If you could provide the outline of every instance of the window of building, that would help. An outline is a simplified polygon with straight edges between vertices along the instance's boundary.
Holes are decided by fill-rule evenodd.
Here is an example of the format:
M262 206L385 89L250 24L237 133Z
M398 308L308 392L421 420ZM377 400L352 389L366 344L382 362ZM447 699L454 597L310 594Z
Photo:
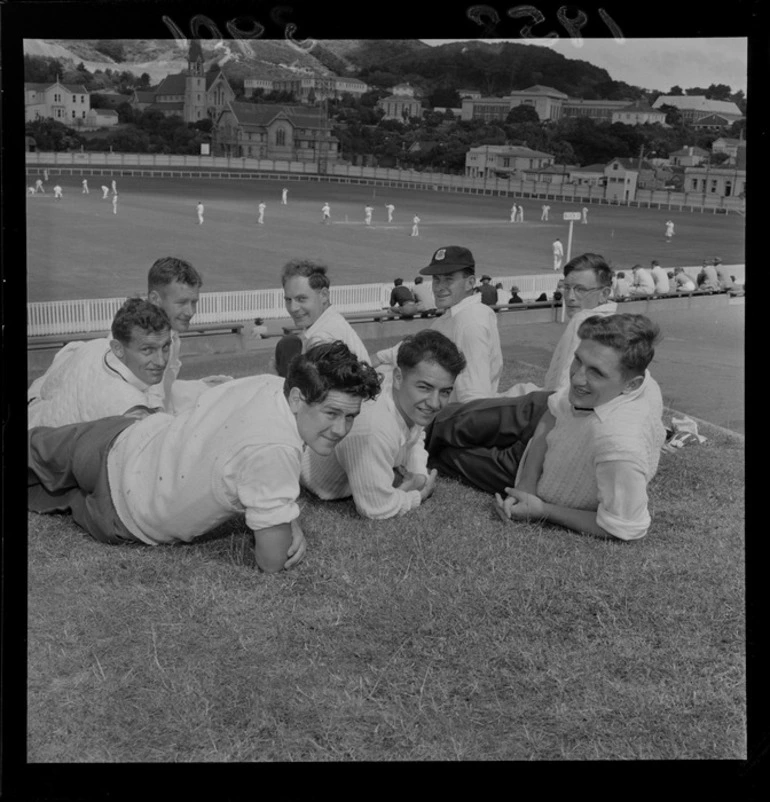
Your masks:
M718 182L716 179L712 179L711 182L711 187L710 189L711 193L716 193L717 189Z
M692 184L691 189L693 190L697 190L698 184L698 180L697 178L693 178L692 180Z
M74 119L76 116L76 111L74 110L72 110L72 118Z
M613 170L617 170L619 169L619 165L616 163L614 163L612 168Z
M732 182L728 179L725 184L725 189L724 193L725 197L729 197L731 195L732 189Z
M281 128L276 133L276 145L281 146L285 146L286 137L285 130Z
M82 96L81 94L81 103L85 103L85 96Z

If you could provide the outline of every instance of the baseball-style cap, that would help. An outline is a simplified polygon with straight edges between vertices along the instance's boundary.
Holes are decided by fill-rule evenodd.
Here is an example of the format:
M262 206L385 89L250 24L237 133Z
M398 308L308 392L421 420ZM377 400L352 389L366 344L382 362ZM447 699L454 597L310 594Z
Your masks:
M451 273L466 268L475 269L475 262L472 254L470 250L461 246L448 246L437 249L433 255L431 262L428 266L421 269L419 273L423 275L439 275Z
M715 257L714 260L713 259L715 265L717 264L721 264L722 262L721 258L719 257Z

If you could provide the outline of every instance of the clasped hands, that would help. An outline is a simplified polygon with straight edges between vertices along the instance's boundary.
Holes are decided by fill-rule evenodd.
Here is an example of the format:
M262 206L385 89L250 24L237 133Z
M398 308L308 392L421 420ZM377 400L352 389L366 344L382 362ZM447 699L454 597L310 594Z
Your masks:
M543 519L545 515L545 504L537 495L522 488L515 488L505 487L506 498L503 498L499 493L495 493L495 510L498 516L504 521L515 519L520 520Z

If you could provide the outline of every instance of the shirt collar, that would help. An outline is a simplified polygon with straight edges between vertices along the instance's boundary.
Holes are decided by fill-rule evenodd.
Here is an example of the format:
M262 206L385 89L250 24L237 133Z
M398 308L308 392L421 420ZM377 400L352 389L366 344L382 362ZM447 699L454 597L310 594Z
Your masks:
M124 381L143 392L145 392L150 386L141 380L120 360L115 355L110 348L106 353L104 357L104 362L106 369L110 372L117 373Z
M328 318L332 313L333 307L331 305L326 308L318 318L308 327L303 331L303 335L307 338L308 335L312 332Z
M464 309L472 305L481 304L481 297L480 293L475 293L465 298L456 304L449 308L449 313L452 317Z
M397 419L400 428L405 434L409 435L423 428L418 424L409 425L400 411L397 406L393 394L394 388L391 382L390 386L382 391L383 402L387 407L393 416Z
M599 419L603 423L611 416L616 409L639 398L646 390L650 383L651 379L649 371L645 369L644 379L640 386L636 389L628 393L621 394L606 403L594 408L592 411ZM574 410L573 406L573 410L578 415L582 414L581 410ZM590 412L585 413L590 415Z

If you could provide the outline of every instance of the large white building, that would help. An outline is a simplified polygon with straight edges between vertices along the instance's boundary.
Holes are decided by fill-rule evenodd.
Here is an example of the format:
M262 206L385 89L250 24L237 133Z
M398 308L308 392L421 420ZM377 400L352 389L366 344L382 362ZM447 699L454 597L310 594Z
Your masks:
M653 104L653 109L659 109L664 105L673 106L679 110L685 122L696 123L703 118L713 115L720 115L729 124L744 117L736 104L730 101L722 101L709 99L701 95L660 95Z
M84 86L79 84L64 84L58 80L53 83L24 83L25 101L25 122L30 122L41 119L52 119L72 127L85 125L90 107L90 94Z
M554 156L549 154L521 146L497 145L485 145L472 148L466 153L465 175L471 177L506 177L527 171L540 170L554 164Z

